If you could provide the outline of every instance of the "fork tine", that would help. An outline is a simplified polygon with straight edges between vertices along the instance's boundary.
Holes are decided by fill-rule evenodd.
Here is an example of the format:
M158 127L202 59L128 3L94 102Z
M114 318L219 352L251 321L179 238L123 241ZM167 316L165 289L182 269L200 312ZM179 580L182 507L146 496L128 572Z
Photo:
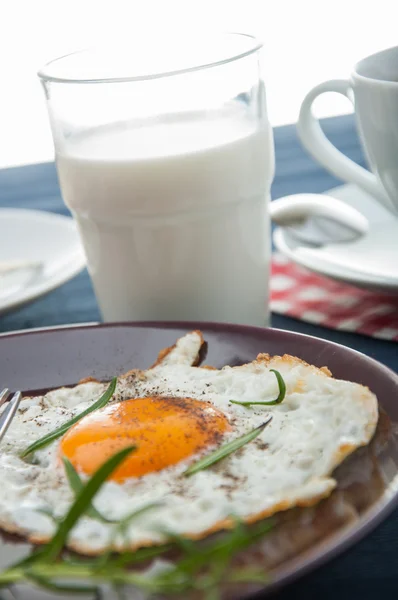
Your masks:
M7 388L5 388L1 391L0 396L0 407L2 406L7 399L9 395L9 389Z
M14 394L5 410L3 412L0 417L0 441L2 440L17 410L22 397L21 391L20 393L19 391Z

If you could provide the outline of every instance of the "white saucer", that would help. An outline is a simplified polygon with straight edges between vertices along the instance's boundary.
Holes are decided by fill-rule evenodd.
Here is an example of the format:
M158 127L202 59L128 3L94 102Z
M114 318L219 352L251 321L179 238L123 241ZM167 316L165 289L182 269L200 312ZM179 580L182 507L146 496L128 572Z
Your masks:
M375 200L356 186L351 183L331 189L326 193L343 201L357 209L368 218L371 225L368 233L354 242L331 244L317 248L313 248L302 244L289 233L287 229L280 227L275 230L273 239L277 249L292 261L317 273L355 286L380 292L398 294L398 219L395 218Z
M32 266L4 274L0 274L0 313L13 309L33 300L56 288L78 274L85 267L85 258L75 225L71 218L47 212L31 210L0 208L0 260L2 264L10 262L27 261L31 262Z

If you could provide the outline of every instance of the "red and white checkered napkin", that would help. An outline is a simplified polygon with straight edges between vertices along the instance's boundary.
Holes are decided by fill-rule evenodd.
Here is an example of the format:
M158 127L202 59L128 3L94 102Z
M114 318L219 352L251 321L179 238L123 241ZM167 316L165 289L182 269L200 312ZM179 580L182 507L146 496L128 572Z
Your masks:
M398 296L384 295L356 288L316 274L296 265L280 254L274 254L272 262L271 295L271 311L296 318L301 320L331 328L359 333L378 338L394 341L398 341Z

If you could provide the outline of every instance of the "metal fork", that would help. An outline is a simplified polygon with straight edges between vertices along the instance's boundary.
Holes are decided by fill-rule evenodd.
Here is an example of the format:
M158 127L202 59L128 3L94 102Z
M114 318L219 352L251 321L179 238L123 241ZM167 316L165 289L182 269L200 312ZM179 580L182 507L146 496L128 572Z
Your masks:
M12 420L15 415L22 397L21 391L16 391L9 402L7 407L3 411L0 416L0 443L7 431L10 424ZM10 394L9 390L5 387L0 394L0 407L6 402Z

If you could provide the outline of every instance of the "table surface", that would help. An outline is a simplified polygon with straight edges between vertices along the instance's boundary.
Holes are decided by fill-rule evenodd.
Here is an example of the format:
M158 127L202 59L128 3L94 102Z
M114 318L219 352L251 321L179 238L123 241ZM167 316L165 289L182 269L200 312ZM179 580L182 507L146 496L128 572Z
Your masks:
M297 598L309 600L322 594L322 600L334 597L366 600L378 597L385 599L396 598L398 593L398 510L372 534L342 556L278 594L281 600ZM0 317L0 332L76 322L86 322L100 320L87 271L83 273L46 296L20 309ZM322 192L342 183L315 163L300 146L294 125L275 128L276 175L272 191L273 198L299 192ZM54 163L48 163L0 170L0 207L15 207L36 209L65 214L69 214L61 199ZM279 315L273 315L272 323L274 327L305 333L344 344L375 358L398 372L398 344L339 331L330 330ZM323 120L323 127L330 140L349 157L364 165L364 158L360 148L352 115Z

